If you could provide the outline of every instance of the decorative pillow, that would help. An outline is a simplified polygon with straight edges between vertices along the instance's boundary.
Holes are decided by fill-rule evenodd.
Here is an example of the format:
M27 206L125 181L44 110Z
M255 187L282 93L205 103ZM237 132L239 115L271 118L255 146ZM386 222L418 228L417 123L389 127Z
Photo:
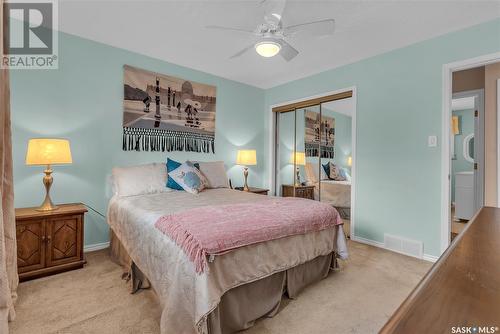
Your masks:
M320 169L320 172L321 180L328 180L329 178L328 174L327 174L323 165L322 166Z
M116 167L112 169L113 187L113 192L119 196L131 196L171 191L164 186L167 179L167 174L165 164L161 163L152 163L148 164L128 167Z
M329 175L330 179L338 181L345 181L345 177L344 179L341 175L340 169L338 166L331 162L329 162L330 168L329 167L330 172Z
M324 179L329 179L330 177L330 163L328 162L324 164L322 164L323 170L322 170L325 174L326 178ZM323 172L322 174L322 180L323 178Z
M317 164L308 162L306 162L305 170L306 172L306 183L313 184L317 183L318 181L318 171ZM315 167L316 165L316 169Z
M187 161L179 166L179 167L168 173L168 176L172 178L182 189L188 192L193 194L197 194L207 187L208 183L206 179L202 173L195 167L193 163Z
M176 190L184 190L180 185L176 183L172 177L171 177L169 173L182 165L180 163L169 158L167 158L166 166L168 177L166 185L166 187Z
M229 184L228 179L223 161L216 161L214 162L198 162L199 168L202 174L206 177L208 184L207 188L229 188Z
M342 179L343 177L345 181L351 182L351 177L348 169L346 168L340 168L340 172Z

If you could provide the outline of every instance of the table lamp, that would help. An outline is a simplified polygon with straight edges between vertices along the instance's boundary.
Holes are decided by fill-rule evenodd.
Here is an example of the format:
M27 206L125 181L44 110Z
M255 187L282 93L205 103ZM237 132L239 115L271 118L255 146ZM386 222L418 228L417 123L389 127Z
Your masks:
M303 152L295 152L294 154L293 152L289 163L297 165L296 166L296 175L295 186L299 186L301 184L300 179L300 167L298 166L305 166L306 164L305 153Z
M50 196L50 189L53 182L51 165L58 164L72 164L72 159L69 141L64 139L38 138L38 139L29 139L26 160L26 165L46 165L46 169L44 171L45 175L43 181L46 191L45 199L40 207L37 208L38 211L51 211L59 208L52 203Z
M257 164L256 154L256 150L238 150L236 164L244 166L244 180L245 178L243 190L245 191L249 191L249 188L247 183L248 173L248 166Z

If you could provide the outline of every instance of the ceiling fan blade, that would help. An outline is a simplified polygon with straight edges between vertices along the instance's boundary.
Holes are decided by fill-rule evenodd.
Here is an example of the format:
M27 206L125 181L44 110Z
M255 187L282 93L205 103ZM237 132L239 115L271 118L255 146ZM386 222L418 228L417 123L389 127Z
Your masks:
M283 40L279 40L279 42L278 42L281 46L280 54L287 62L291 60L299 54L299 51L298 51L288 43L287 42Z
M311 35L320 37L321 36L325 36L332 35L334 31L335 27L335 19L326 19L324 20L316 21L305 23L289 26L284 28L284 35L287 36L304 33Z
M265 21L269 24L274 25L279 28L282 20L282 18L286 4L286 0L263 0L260 4L264 7L265 13L265 17L264 15Z
M216 25L209 25L204 27L207 29L217 30L228 31L233 31L243 33L247 33L254 34L254 31L249 30L245 29L229 27L220 26Z
M237 53L231 56L230 59L236 58L242 55L249 50L253 48L254 48L254 44L252 44L247 47L241 50Z

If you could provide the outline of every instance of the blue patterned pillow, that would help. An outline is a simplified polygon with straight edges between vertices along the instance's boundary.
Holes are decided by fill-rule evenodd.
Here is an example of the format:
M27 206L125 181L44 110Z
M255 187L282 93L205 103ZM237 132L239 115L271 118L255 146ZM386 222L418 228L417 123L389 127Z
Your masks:
M330 164L328 161L326 164L322 164L323 169L325 172L328 178L329 178L330 174Z
M182 165L182 164L169 158L167 158L166 166L167 170L167 174L174 170ZM184 190L169 174L168 177L166 187L177 190Z
M191 162L187 161L179 166L179 167L168 173L169 177L170 177L184 190L191 193L196 194L202 191L206 187L208 183L206 179L202 173Z

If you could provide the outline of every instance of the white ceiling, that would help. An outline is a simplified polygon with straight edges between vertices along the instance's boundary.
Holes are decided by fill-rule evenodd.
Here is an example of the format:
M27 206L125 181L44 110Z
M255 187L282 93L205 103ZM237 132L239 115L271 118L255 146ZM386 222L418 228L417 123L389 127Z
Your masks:
M218 25L240 27L253 30L263 21L264 10L259 4L262 0L230 1L188 1L96 1L64 0L59 2L59 30L164 60L263 88L267 88L378 54L397 48L496 18L500 16L500 1L304 1L289 1L283 15L284 24L288 25L328 18L336 19L336 31L333 36L321 39L296 37L288 41L301 53L289 63L280 57L262 58L252 51L235 60L228 57L254 42L252 37L236 32L222 32L205 29L205 25Z

